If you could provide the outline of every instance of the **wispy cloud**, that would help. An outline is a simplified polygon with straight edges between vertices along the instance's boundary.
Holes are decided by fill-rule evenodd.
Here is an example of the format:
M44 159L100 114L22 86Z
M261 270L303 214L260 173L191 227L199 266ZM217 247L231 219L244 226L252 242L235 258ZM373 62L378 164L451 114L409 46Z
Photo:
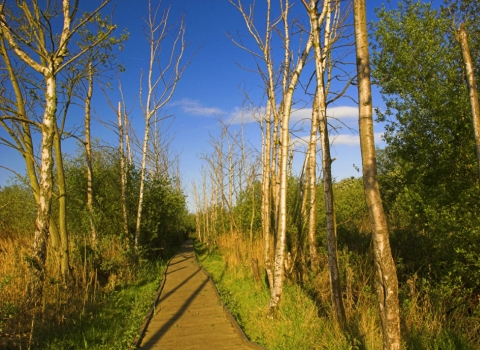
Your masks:
M187 99L189 98L184 98L180 100L174 101L169 105L172 106L179 107L182 111L191 115L198 116L218 116L226 113L217 107L211 107L205 106L197 100Z
M256 122L262 118L265 114L265 108L261 107L256 109L244 109L237 107L230 111L225 111L220 108L213 106L206 106L197 100L186 98L171 102L170 106L175 107L179 107L183 112L193 116L212 117L221 117L225 120L228 120L231 125L247 124ZM330 118L335 118L347 122L350 118L352 121L358 117L358 108L349 106L332 107L327 109L327 116ZM358 136L346 134L340 134L332 137L332 143L338 144L353 145L359 144ZM294 123L304 120L306 121L311 119L312 108L303 108L292 111L291 122Z
M360 140L359 135L351 134L340 134L336 135L332 135L330 142L331 144L335 146L340 145L355 146L359 146L360 144ZM383 132L376 132L378 133L374 133L374 140L376 145L383 143L382 136L383 138Z
M235 107L233 111L229 114L229 122L232 124L246 124L255 122L258 118L259 114L252 111L246 110L241 109L243 108Z
M330 136L330 142L331 146L338 146L342 145L349 146L354 146L352 147L360 146L360 139L358 134L334 134ZM300 137L292 140L293 144L297 146L304 146L308 145L309 140L310 136L306 135L307 136ZM378 145L383 142L382 137L384 132L379 132L374 134L375 144ZM320 139L318 139L317 144L320 144Z
M333 107L327 108L327 117L341 119L354 118L358 118L358 108L349 106L339 106L337 107ZM304 119L311 119L312 108L304 108L297 110L293 111L291 117L292 121L298 121Z

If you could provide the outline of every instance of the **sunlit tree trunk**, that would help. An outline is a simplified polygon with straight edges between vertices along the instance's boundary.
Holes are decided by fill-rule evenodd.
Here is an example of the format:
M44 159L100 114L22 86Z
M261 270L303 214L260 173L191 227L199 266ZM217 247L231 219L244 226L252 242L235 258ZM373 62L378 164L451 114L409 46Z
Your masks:
M46 74L46 106L43 118L42 125L41 165L39 187L39 204L35 224L34 239L31 254L31 263L32 267L28 290L28 296L35 305L41 299L45 277L45 265L47 250L47 243L49 235L49 227L53 186L52 176L53 160L52 148L55 131L55 119L57 106L56 85L56 80L54 75L50 69L50 75Z
M310 137L308 151L308 174L307 179L309 183L309 195L308 218L308 236L310 259L310 267L314 274L319 270L319 262L316 244L316 189L317 185L316 180L316 170L317 164L316 160L317 156L317 142L318 120L319 111L317 107L318 92L316 93L312 110L312 117L310 133ZM307 197L304 193L305 199Z
M53 146L57 177L58 199L58 222L60 241L60 262L62 279L65 284L70 273L69 258L69 241L67 225L67 195L66 182L63 161L63 156L61 146L61 138L59 129L55 121L54 126L54 133Z
M122 221L123 233L124 239L124 243L127 250L130 249L130 239L128 227L127 195L127 186L128 158L126 157L125 150L124 140L126 140L126 116L122 119L122 107L119 101L117 111L117 122L119 133L119 145L120 167L121 193Z
M196 229L196 233L197 239L198 241L202 242L201 231L201 218L202 210L198 193L197 188L195 181L193 181L192 184L192 189L195 208Z
M202 174L202 183L203 201L204 223L204 227L203 242L210 243L210 240L209 242L211 236L209 224L209 215L208 217L209 209L208 203L207 188L207 176L206 171L207 170L203 169Z
M88 66L87 85L87 92L85 102L85 144L87 167L87 209L89 213L89 218L91 234L91 240L93 245L96 245L97 236L94 219L93 196L93 176L91 136L91 101L93 93L93 69L91 61Z
M289 149L289 128L290 116L293 99L293 94L298 82L300 74L303 69L312 45L312 41L310 37L292 74L282 102L281 138L280 141L280 185L279 204L278 227L275 251L274 274L274 284L271 290L271 295L269 307L269 313L271 314L276 311L282 295L285 271L284 270L286 242L287 214L286 202L287 196L288 173ZM288 9L288 2L284 7Z
M331 23L331 17L333 9L330 2L325 1L321 14L319 15L316 0L310 0L310 4L306 5L309 13L311 28L311 34L313 38L316 73L317 79L316 95L313 108L318 111L320 136L321 140L324 194L326 214L326 227L329 273L332 296L332 301L337 321L343 327L346 322L345 310L343 304L342 293L340 279L340 273L338 265L335 216L333 190L333 184L331 172L331 164L330 147L326 114L327 109L326 102L327 98L324 83L326 52L330 50L329 35ZM323 54L321 48L320 24L325 20L325 32Z
M271 201L271 156L272 149L271 140L271 101L267 101L267 106L265 118L264 143L263 152L262 183L262 223L264 242L264 260L266 273L270 289L273 285L273 278L271 258L271 249L270 245L271 237L271 218L272 214Z
M463 59L465 68L467 84L468 88L472 115L473 124L475 141L476 147L477 158L479 170L479 184L480 182L480 108L477 90L476 86L476 82L472 60L468 43L467 33L464 24L462 23L459 28L458 39L460 42L462 54Z
M21 123L21 128L22 132L21 139L21 143L18 148L22 150L22 155L24 159L26 168L27 175L37 206L39 202L39 184L36 170L34 150L30 126L25 109L25 102L21 91L16 72L14 70L11 64L10 58L6 49L4 40L1 40L1 54L10 79L16 100L17 113L20 118L27 120ZM57 254L59 254L60 246L60 238L57 226L52 216L50 217L49 228L49 239L51 249ZM14 131L3 124L5 128L15 135ZM14 138L17 139L16 135Z
M373 250L376 270L376 286L378 303L383 336L383 349L394 350L401 348L400 325L398 293L398 283L395 264L391 252L388 231L387 222L382 203L378 183L373 129L372 108L368 37L366 18L366 9L365 0L354 0L354 13L358 90L359 116L359 126L363 173L363 183L372 231Z

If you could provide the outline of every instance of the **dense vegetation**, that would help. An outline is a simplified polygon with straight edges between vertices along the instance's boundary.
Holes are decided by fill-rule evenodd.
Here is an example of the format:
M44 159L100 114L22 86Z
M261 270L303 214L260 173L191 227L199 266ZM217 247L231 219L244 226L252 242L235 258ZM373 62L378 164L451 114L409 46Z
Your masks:
M471 109L460 47L452 21L463 21L468 31L476 78L480 73L478 3L474 1L448 2L442 7L434 7L429 3L406 1L392 9L382 8L377 10L378 19L371 27L373 76L380 89L386 108L377 110L377 120L386 124L386 149L377 150L381 194L388 219L390 241L398 275L402 344L405 349L473 349L479 347L480 295L479 177ZM338 254L347 324L343 331L336 325L328 281L326 221L323 193L322 178L317 185L316 232L320 258L320 270L312 271L308 245L306 211L309 196L304 175L296 176L290 172L287 202L287 244L285 269L288 280L283 303L276 318L267 320L269 280L264 273L266 254L261 217L262 185L253 181L241 187L230 215L220 197L213 206L203 198L198 199L197 236L206 244L199 251L201 261L223 288L225 296L251 339L273 349L351 348L378 349L382 347L379 318L376 309L371 230L361 178L342 179L334 184L336 228L338 240ZM228 177L210 182L211 189L220 191L230 183ZM221 173L221 160L209 170L213 174ZM237 230L228 230L233 219ZM254 278L259 271L261 276L260 282ZM302 331L292 331L301 325Z
M1 145L12 149L25 164L25 174L18 174L10 184L0 187L0 348L103 349L129 348L150 305L165 261L192 228L178 171L178 159L169 147L171 140L157 112L171 97L183 71L184 31L183 19L170 26L167 11L162 19L163 35L159 37L156 11L146 12L150 16L148 41L152 42L147 87L139 96L145 131L142 140L132 125L127 105L131 98L124 97L119 86L121 103L113 107L112 79L126 70L115 60L129 34L120 33L108 14L109 0L90 8L83 2L4 2L0 7L0 107ZM103 115L100 122L93 121L94 99L103 88L105 99L99 101L113 108L111 114ZM94 140L90 132L94 128L110 128L115 140ZM170 44L170 63L153 64ZM68 139L78 140L74 156L67 154L64 149ZM163 44L166 32L179 37L174 43ZM72 121L80 115L81 127Z
M0 95L1 124L8 134L0 142L17 149L25 161L27 174L0 189L0 348L127 348L134 336L158 283L164 262L189 231L196 230L198 259L213 276L224 299L250 339L271 349L381 349L383 324L379 315L372 227L361 178L346 178L331 182L328 170L317 176L317 138L320 127L313 124L321 118L312 114L312 137L302 171L293 169L294 148L288 127L297 85L292 85L296 60L313 70L308 50L303 58L294 57L292 45L303 40L286 40L287 34L304 35L308 29L297 17L291 24L285 15L271 27L261 22L258 28L266 28L266 41L254 30L261 51L250 50L266 91L267 106L252 107L252 114L261 114L262 147L249 149L242 133L221 119L219 136L211 135L212 154L202 154L205 164L202 180L193 184L194 214L189 215L177 165L157 114L172 95L186 65L180 69L184 47L171 47L173 73L169 81L162 72L153 82L168 81L164 91L147 90L144 97L145 140L135 140L124 101L112 112L119 121L108 124L119 137L119 145L89 139L92 84L110 87L109 73L123 71L113 58L127 35L114 36L110 18L86 12L74 19L76 11L66 11L79 26L66 37L55 32L62 13L52 6L51 15L36 18L52 43L37 39L27 40L33 16L40 13L34 1L30 7L1 7ZM466 25L476 77L480 76L480 15L478 0L447 1L441 6L407 0L392 9L380 8L371 27L372 73L386 107L376 111L378 121L384 123L386 148L377 150L379 186L388 221L389 237L398 283L402 346L407 349L478 349L480 342L480 184L468 90L457 34L459 21ZM328 115L327 94L335 100L357 82L346 67L348 54L335 51L353 45L343 2L332 2L328 10L334 21L321 24L325 38L312 45L325 51L325 77L348 81L345 90L327 91L323 103L324 126ZM70 105L85 106L85 129L76 135L64 130ZM332 265L337 264L345 322L340 322L332 284ZM323 79L318 77L315 91L305 82L305 93L300 99L313 100L312 112L317 106ZM286 50L285 61L274 67L269 46L271 41ZM81 140L74 156L62 152L61 144L68 136ZM184 19L168 29L183 46ZM24 56L46 51L54 59L48 66L43 55L38 64ZM313 18L319 2L312 0L309 14L312 25L309 41L319 27ZM323 199L331 184L335 206L330 209ZM238 6L250 29L258 23ZM154 21L150 21L150 43L157 42ZM280 286L278 296L271 293L277 280ZM57 86L53 95L44 86ZM317 75L322 65L317 54ZM323 158L323 164L330 165L332 160ZM282 278L271 278L274 270ZM23 56L17 49L26 46Z
M262 269L264 249L260 231L254 231L254 240L251 244L248 230L241 234L232 235L228 232L203 239L208 246L197 248L200 261L213 276L221 291L225 301L239 321L250 339L271 349L377 349L381 348L381 341L372 274L373 262L369 221L364 199L361 178L343 179L335 184L336 213L339 250L339 262L343 284L343 294L348 322L346 334L339 329L332 314L327 265L327 253L325 245L324 209L321 204L318 209L318 245L320 249L320 269L316 275L309 269L306 243L295 226L289 227L289 264L287 268L288 282L278 316L273 322L266 318L269 298L268 283ZM479 342L477 325L480 320L477 293L470 283L474 283L474 266L459 256L456 261L446 253L457 254L466 253L454 248L440 245L446 238L437 236L429 239L425 233L392 224L391 243L399 275L403 346L408 349L475 349ZM401 220L403 214L396 209L388 210L390 223ZM292 178L289 198L294 198L299 183ZM260 267L261 281L255 281L253 259ZM475 250L464 246L469 252L470 258L475 256ZM200 228L202 235L205 228L202 224Z
M70 263L72 279L67 285L57 278L59 265L54 256L50 256L47 267L48 277L43 304L42 318L35 320L34 334L30 334L32 321L25 307L25 286L27 282L29 266L25 259L29 252L36 205L30 189L20 182L0 188L0 219L2 232L0 261L1 271L0 290L1 302L0 309L1 347L12 348L25 347L30 343L41 348L44 341L48 349L104 348L108 346L113 349L128 348L135 337L158 287L164 262L169 258L186 236L192 225L188 217L184 195L174 187L168 178L148 178L146 185L146 206L141 248L138 252L127 249L121 225L122 219L118 155L107 148L95 148L94 175L96 179L94 208L98 239L95 245L91 243L89 218L85 202L85 166L82 155L65 159L68 194L68 227L70 235ZM134 217L136 212L135 199L138 195L138 172L132 167L129 179L129 216ZM135 228L128 230L133 234ZM53 210L57 211L55 204Z

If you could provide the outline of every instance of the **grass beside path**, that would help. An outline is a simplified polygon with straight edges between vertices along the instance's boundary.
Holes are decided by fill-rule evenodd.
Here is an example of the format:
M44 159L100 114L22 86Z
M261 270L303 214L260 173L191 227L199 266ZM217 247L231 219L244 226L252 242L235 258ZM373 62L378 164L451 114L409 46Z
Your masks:
M280 349L290 350L295 349L353 349L352 344L339 331L334 323L327 319L318 317L318 310L315 304L297 285L286 285L280 309L275 319L271 320L266 318L270 298L269 291L264 283L255 284L250 265L243 265L228 267L218 252L214 251L209 252L202 244L197 241L195 247L199 262L212 277L225 303L250 340L271 350Z
M95 349L110 350L128 349L136 336L145 316L151 305L161 281L166 262L145 262L139 271L135 282L118 288L102 297L95 304L86 308L84 313L73 319L64 327L60 330L54 328L42 330L42 337L44 341L42 349L56 350L79 349Z

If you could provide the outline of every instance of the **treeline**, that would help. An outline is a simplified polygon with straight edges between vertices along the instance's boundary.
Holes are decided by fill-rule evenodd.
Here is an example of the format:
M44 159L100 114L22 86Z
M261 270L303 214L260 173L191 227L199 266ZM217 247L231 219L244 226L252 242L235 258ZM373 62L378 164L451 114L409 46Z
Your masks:
M114 290L116 286L134 281L144 262L167 257L170 249L180 243L191 228L181 181L178 156L171 146L172 138L166 133L168 121L159 117L160 110L171 98L187 63L183 61L185 28L183 17L172 25L165 10L161 19L148 3L149 24L146 45L151 49L147 80L139 77L140 112L144 120L144 135L131 122L130 98L122 94L121 74L125 69L116 59L129 35L125 32L120 33L109 15L109 1L104 1L96 8L83 8L75 1L33 2L4 3L0 7L0 63L1 69L0 124L4 131L0 139L2 145L18 151L19 158L24 160L26 174L17 174L15 181L0 189L0 346L29 347L41 343L42 327L63 325L79 315L102 293ZM93 116L94 100L111 107L111 114L105 113L95 123ZM106 128L117 141L97 140L92 137L92 128ZM76 155L67 155L64 150L66 139L77 139ZM118 77L118 105L113 99L112 80ZM166 32L177 39L167 45L162 41ZM170 51L168 62L160 61L161 50ZM84 123L72 123L73 117ZM159 61L159 70L153 65Z
M468 348L478 346L479 298L479 171L473 94L464 51L468 49L473 61L474 76L478 77L480 62L480 37L477 1L449 1L437 8L423 2L405 1L393 9L380 8L370 30L372 76L382 95L387 108L376 110L377 119L385 123L386 149L371 151L372 140L363 140L369 114L363 109L372 104L370 95L362 101L363 80L369 74L368 57L358 47L367 47L359 27L364 19L358 16L366 9L363 1L354 1L357 76L349 76L341 50L353 44L348 29L350 14L339 2L324 2L323 7L314 1L303 1L312 26L287 21L291 12L287 4L279 10L267 1L266 17L261 17L241 1L231 1L237 8L257 46L246 47L235 43L255 56L256 70L265 86L266 105L251 109L251 113L259 122L262 138L261 154L247 148L241 136L223 123L221 136L211 141L213 152L207 155L202 183L194 185L197 211L197 237L213 250L219 249L229 267L251 265L253 275L263 274L271 296L267 315L274 318L282 293L282 278L305 289L327 314L321 315L335 320L344 332L369 348L366 338L381 325L384 349L415 348ZM330 170L328 105L347 91L350 84L358 86L360 135L363 161L363 177L333 181ZM310 56L317 83L310 95L312 106L311 130L303 168L295 173L292 169L295 152L289 125L293 94ZM285 50L286 60L275 66L274 43L280 43ZM329 273L329 288L317 283L317 276ZM317 176L317 142L321 145L321 176ZM294 33L304 33L296 50L291 49ZM363 329L365 320L380 305L367 330ZM332 88L335 79L345 83L337 91ZM469 42L460 44L460 36L466 31ZM273 26L272 13L282 14ZM379 188L381 197L370 197ZM378 174L377 186L373 173Z

